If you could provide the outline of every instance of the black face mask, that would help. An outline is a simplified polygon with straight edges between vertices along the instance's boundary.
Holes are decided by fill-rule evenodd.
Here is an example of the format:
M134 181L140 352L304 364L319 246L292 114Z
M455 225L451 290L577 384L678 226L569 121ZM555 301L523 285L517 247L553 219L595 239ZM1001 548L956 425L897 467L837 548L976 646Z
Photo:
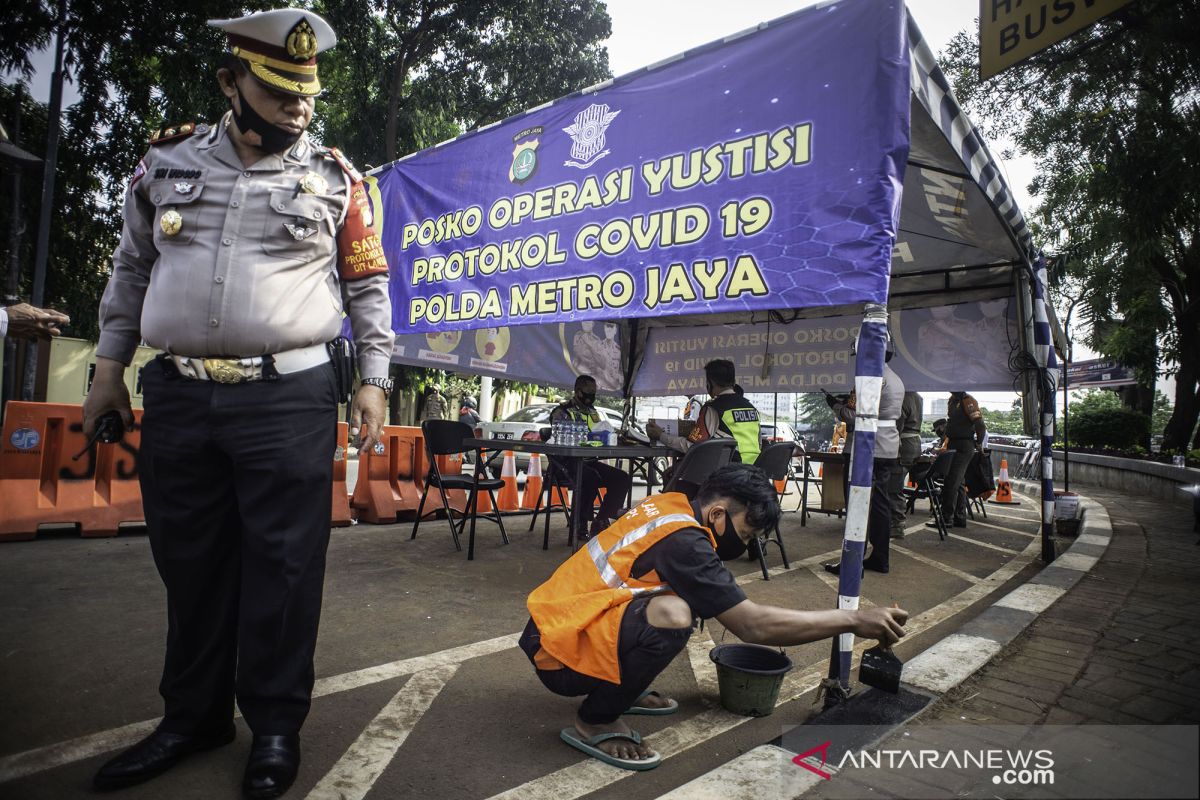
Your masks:
M253 131L258 134L261 139L261 149L269 153L279 153L292 147L299 139L302 134L294 134L267 121L256 112L239 89L238 94L242 111L240 115L235 108L233 114L234 122L243 134Z
M717 556L724 561L735 560L743 556L747 550L747 544L738 535L731 515L726 510L725 517L725 530L723 534L717 537Z
M582 405L589 406L593 406L596 398L596 393L581 393L579 396L579 401Z

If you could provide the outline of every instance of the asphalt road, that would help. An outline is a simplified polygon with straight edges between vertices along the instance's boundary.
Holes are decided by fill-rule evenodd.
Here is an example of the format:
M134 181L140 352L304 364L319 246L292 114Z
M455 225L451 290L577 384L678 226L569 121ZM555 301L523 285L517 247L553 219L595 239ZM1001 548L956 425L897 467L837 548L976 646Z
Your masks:
M317 697L303 733L304 762L290 797L561 798L588 797L654 798L802 722L816 710L813 690L829 654L828 642L787 649L797 668L787 679L776 714L756 721L728 714L718 704L714 669L706 655L714 642L732 641L715 622L693 637L688 657L679 656L656 685L682 704L676 716L631 718L667 758L658 770L634 775L591 761L559 741L558 730L571 723L575 702L545 692L514 640L526 621L524 599L568 554L564 524L556 518L550 551L541 550L541 529L527 533L528 516L510 517L511 546L503 547L493 524L480 522L475 562L455 551L445 523L424 523L418 539L410 541L411 525L357 526L333 530L317 659ZM62 798L88 796L90 776L111 753L149 731L161 709L157 689L165 630L164 596L143 531L135 528L103 541L44 533L37 541L0 545L0 695L5 723L0 729L0 798ZM900 605L914 614L911 636L897 649L902 658L913 655L960 626L1005 587L1021 582L1037 568L1037 505L1027 500L1021 506L996 512L944 542L914 519L909 537L895 544L890 575L867 574L864 602ZM786 514L783 529L792 569L784 571L772 550L773 579L763 582L756 562L740 561L732 565L752 600L801 608L831 608L837 592L819 562L837 558L843 521L818 515L802 529L798 514ZM250 735L239 719L239 739L231 746L195 757L155 781L120 792L120 798L237 798Z

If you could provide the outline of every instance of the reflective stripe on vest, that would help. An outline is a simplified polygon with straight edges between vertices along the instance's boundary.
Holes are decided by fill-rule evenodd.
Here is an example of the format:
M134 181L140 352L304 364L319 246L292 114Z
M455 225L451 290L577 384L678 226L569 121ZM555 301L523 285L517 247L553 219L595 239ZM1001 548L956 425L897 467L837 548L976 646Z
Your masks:
M587 548L602 581L611 588L631 588L616 572L610 564L610 557L619 550L636 542L663 525L682 522L687 524L688 528L699 524L691 514L670 514L653 519L636 529L626 534L615 544L606 550L600 542L600 536L588 541ZM636 594L657 590L660 587L637 587L630 589Z

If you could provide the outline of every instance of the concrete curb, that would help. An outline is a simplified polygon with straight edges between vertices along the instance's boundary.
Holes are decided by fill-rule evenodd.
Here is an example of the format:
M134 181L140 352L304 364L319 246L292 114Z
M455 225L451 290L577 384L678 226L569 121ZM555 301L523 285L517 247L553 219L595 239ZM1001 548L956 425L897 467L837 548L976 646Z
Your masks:
M863 690L843 706L835 721L841 725L872 725L872 741L857 743L864 748L890 737L935 704L946 694L980 670L1082 579L1098 562L1110 544L1113 533L1109 514L1101 504L1080 494L1083 520L1078 537L1064 553L1021 586L1006 594L956 632L946 637L905 663L902 691L929 698L920 708L880 725L877 718L866 720L884 701L874 689ZM779 739L751 750L664 796L665 799L719 797L723 800L760 800L764 798L798 798L825 781L810 771L798 770L794 773L784 769L798 754L783 747L784 739ZM1039 482L1015 481L1013 486L1029 497L1037 497L1041 489ZM845 708L863 697L864 719L856 721L854 711ZM763 769L764 764L780 765L775 769Z

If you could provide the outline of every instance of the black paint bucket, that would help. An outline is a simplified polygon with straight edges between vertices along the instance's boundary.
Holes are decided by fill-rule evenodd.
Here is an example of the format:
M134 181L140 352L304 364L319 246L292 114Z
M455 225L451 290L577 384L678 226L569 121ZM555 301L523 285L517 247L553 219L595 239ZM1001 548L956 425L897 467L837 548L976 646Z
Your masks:
M793 669L793 663L787 655L775 649L758 645L739 643L718 645L710 651L710 659L716 664L722 706L730 712L744 716L761 717L770 715L774 710L784 676Z

